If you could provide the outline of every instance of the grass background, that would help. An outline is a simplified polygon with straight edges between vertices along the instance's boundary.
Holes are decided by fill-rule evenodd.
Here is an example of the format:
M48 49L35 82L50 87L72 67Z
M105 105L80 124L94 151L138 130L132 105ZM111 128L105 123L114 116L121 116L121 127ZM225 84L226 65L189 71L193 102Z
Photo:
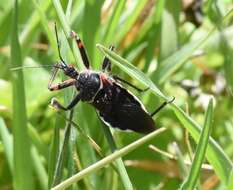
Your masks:
M45 189L61 182L86 167L93 166L102 158L112 154L113 147L111 143L115 143L119 149L143 137L143 135L112 130L114 141L105 139L111 137L97 117L94 109L87 104L81 103L75 108L73 113L59 114L49 106L50 99L54 96L67 105L73 95L73 90L69 89L58 92L48 92L47 87L50 76L50 69L44 68L13 71L9 68L21 66L37 66L45 64L53 64L59 59L55 40L54 21L58 25L62 55L67 62L76 65L78 69L84 69L75 45L68 37L70 29L75 30L84 42L93 69L100 69L104 54L114 62L113 72L141 88L148 86L152 89L144 94L140 94L129 88L136 95L142 100L148 111L152 112L166 97L175 96L176 102L155 116L157 127L167 127L167 131L148 142L150 144L170 154L160 153L149 148L147 142L122 158L123 162L119 160L95 172L69 187L71 189L178 189L192 189L194 185L199 189L232 189L232 182L233 132L232 103L233 86L232 39L232 0L204 0L202 6L203 15L186 6L188 1L173 0L107 1L80 0L71 1L22 0L18 2L11 0L0 4L0 144L0 189ZM189 89L182 87L187 78L197 88ZM106 49L111 44L116 45L116 52L120 57ZM63 118L71 118L76 123L72 126ZM210 169L200 168L202 162L209 164ZM65 80L62 72L56 81ZM198 23L191 14L201 18ZM214 103L207 104L212 96ZM196 147L206 147L209 138L207 150ZM185 161L193 163L191 168ZM199 140L202 125L204 129ZM205 153L207 159L203 160ZM208 131L211 131L211 139Z

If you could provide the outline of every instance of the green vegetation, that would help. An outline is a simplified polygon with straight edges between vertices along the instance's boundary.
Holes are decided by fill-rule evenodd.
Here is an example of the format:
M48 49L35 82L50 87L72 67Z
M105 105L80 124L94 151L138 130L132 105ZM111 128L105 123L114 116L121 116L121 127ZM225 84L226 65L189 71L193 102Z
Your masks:
M13 189L22 190L33 189L44 190L52 188L58 190L64 188L90 190L124 190L141 189L146 190L163 189L168 190L179 189L232 189L233 171L233 80L232 27L233 13L231 0L203 0L201 6L202 12L193 4L188 4L188 0L156 0L119 1L103 0L67 0L63 1L55 0L50 1L44 0L10 0L0 4L0 148L0 189ZM57 26L62 56L67 63L72 64L79 70L85 69L75 42L70 37L71 30L77 32L86 47L93 69L100 69L104 55L112 61L113 73L141 88L150 87L145 93L139 93L130 87L126 87L140 98L149 112L153 112L162 102L174 96L176 100L158 113L154 118L158 130L148 135L143 135L132 132L124 132L107 128L98 118L94 109L86 103L80 102L71 112L59 112L49 106L51 98L55 97L67 105L75 94L75 89L69 88L55 92L50 92L47 87L51 72L51 67L41 67L54 64L59 60L54 28L55 22ZM65 80L66 76L61 71L55 82ZM117 48L113 53L107 48L112 44ZM25 66L25 68L12 71L12 68Z

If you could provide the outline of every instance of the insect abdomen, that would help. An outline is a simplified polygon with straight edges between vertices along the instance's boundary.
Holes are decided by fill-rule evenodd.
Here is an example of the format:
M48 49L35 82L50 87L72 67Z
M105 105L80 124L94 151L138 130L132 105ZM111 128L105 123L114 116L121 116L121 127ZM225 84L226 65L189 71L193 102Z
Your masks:
M111 127L116 128L123 130L130 130L141 133L148 133L154 131L155 127L154 122L150 115L146 112L139 101L131 94L125 89L118 85L114 83L100 90L96 96L94 102L91 104L97 109L102 120Z

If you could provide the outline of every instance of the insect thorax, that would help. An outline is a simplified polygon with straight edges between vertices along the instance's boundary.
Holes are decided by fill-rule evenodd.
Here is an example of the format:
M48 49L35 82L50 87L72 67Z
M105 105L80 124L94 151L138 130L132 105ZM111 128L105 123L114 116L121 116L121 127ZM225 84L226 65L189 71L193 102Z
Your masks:
M92 102L95 96L101 87L101 83L99 74L95 72L88 71L84 71L80 73L77 79L77 81L76 88L80 91L81 95L81 100L83 101Z

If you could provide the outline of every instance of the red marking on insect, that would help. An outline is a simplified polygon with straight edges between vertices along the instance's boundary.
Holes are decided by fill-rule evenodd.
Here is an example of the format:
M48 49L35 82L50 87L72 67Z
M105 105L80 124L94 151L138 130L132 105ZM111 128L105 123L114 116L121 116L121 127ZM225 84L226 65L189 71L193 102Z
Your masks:
M105 74L101 73L103 74L100 74L100 78L104 86L109 85L113 84L112 83Z
M82 43L80 42L78 42L78 48L83 48L84 47Z

